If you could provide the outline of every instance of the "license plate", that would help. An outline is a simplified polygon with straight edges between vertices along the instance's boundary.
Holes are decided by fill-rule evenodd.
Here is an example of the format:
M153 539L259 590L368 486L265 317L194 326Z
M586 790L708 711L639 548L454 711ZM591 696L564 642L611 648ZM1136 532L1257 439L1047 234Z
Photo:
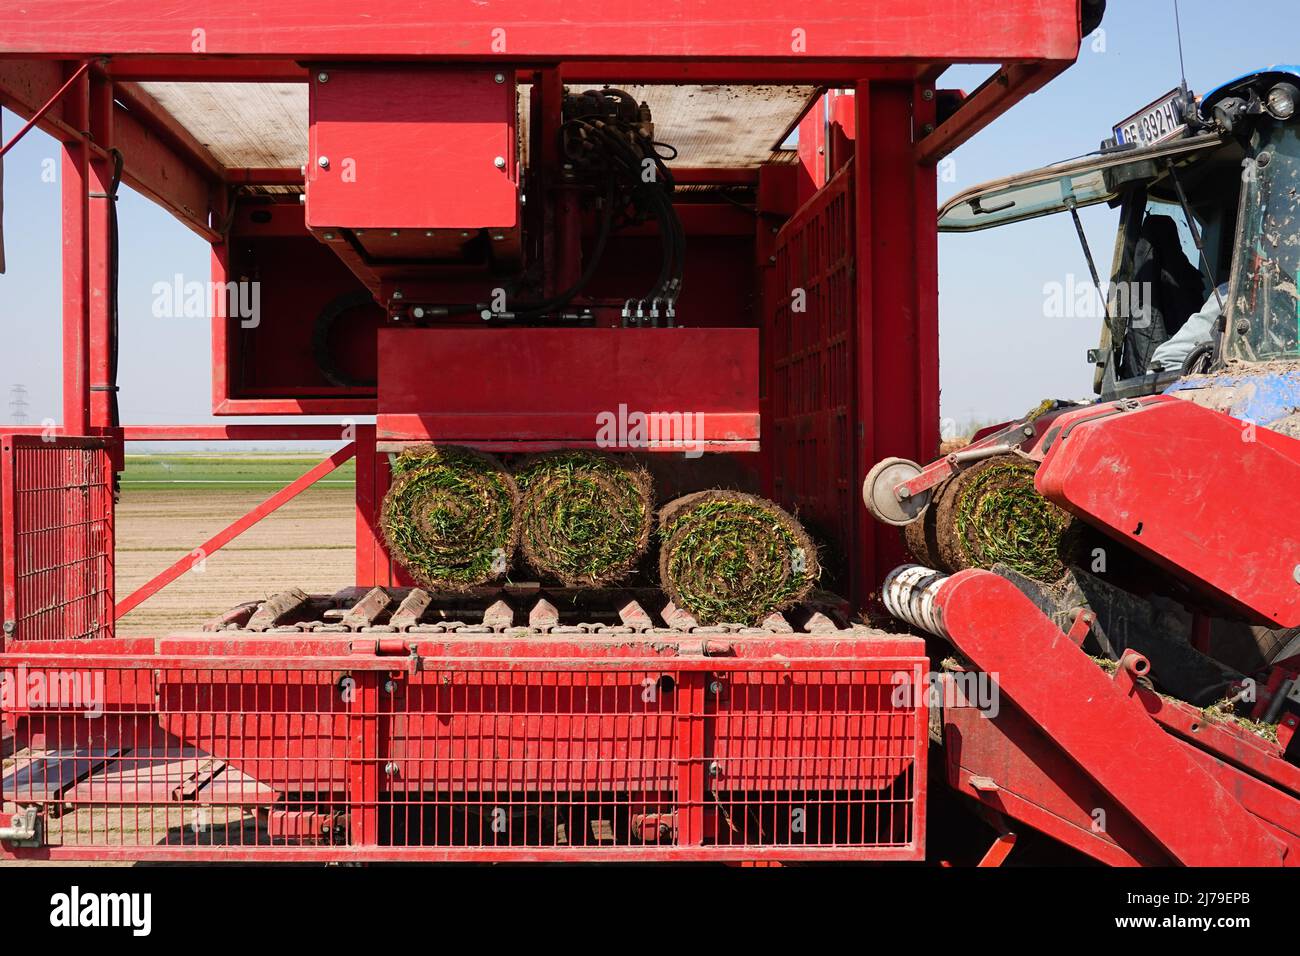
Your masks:
M1144 147L1176 137L1186 130L1182 109L1182 93L1180 89L1175 89L1114 126L1113 130L1117 144Z

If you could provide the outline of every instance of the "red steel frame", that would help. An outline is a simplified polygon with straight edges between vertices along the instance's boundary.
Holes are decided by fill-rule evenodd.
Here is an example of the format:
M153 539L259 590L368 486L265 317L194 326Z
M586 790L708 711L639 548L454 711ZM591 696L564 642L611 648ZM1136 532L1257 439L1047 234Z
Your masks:
M818 104L802 124L801 154L811 188L823 186L856 131L859 146L851 158L860 187L854 212L858 255L854 293L858 343L851 361L863 372L853 409L858 471L889 454L926 460L937 443L938 400L936 239L934 162L1075 59L1079 38L1078 0L1037 4L1032 10L974 0L869 6L828 0L798 6L765 0L740 24L719 2L692 9L689 26L674 13L649 21L644 10L603 6L599 17L553 20L537 4L520 0L450 16L434 2L370 4L362 30L350 3L295 0L254 16L232 0L180 11L156 0L134 4L106 31L96 25L88 0L38 0L18 14L0 14L0 101L64 142L64 434L184 438L212 438L213 427L169 428L166 433L114 430L109 417L108 189L113 146L125 154L124 181L154 199L214 245L214 278L221 278L226 247L211 223L225 214L225 187L241 182L300 182L300 172L226 169L139 87L138 80L307 81L300 60L507 59L526 72L528 63L557 63L566 83L617 76L639 82L824 82L855 89L855 98L831 97L832 108ZM933 82L951 62L1001 62L1008 82L990 81L951 119L935 129ZM874 581L901 556L897 537L875 528L873 542L851 557L856 579ZM366 413L372 404L273 400L238 402L241 413ZM358 583L369 583L373 542L368 522L359 518ZM307 432L273 428L222 433L271 439ZM834 112L837 148L833 152L815 115ZM223 402L224 355L214 354L214 394ZM362 473L372 472L374 450L360 445L358 459ZM374 506L371 494L358 488L358 508ZM653 57L626 53L654 49Z
M939 590L934 603L954 644L983 672L994 677L1003 699L997 715L977 713L968 699L944 700L950 784L988 808L1024 821L1063 842L1110 864L1257 866L1295 865L1300 859L1300 770L1283 758L1282 748L1239 728L1215 723L1196 707L1163 698L1138 683L1150 665L1140 655L1128 650L1111 678L1009 581L986 571L968 570L950 577Z
M872 650L787 639L722 658L692 654L643 657L644 647L538 641L486 641L455 647L412 639L406 654L386 657L346 639L304 652L300 641L257 641L238 648L210 639L171 640L157 655L10 651L4 666L32 673L97 675L104 690L103 713L93 721L77 720L74 703L25 711L34 731L53 749L81 748L71 787L58 790L69 809L104 808L111 821L90 822L90 832L49 819L43 847L0 854L49 859L247 860L606 861L921 859L924 849L927 717L922 693L901 706L889 703L898 687L925 674L916 638L868 638ZM673 806L673 841L644 840L621 825L617 836L592 843L503 828L502 840L475 825L466 843L429 833L401 842L381 813L473 815L480 806L516 814L550 810L568 819L611 818L654 806ZM251 806L282 815L285 823L342 815L349 841L287 846L229 830L224 845L176 844L192 812L215 814ZM802 809L812 817L831 813L831 837L815 844L795 830L763 846L753 839L779 815ZM29 802L48 800L42 775L13 784L5 799ZM222 755L220 768L174 745L181 739ZM647 701L643 688L667 677L673 689ZM356 686L350 700L334 692L341 678ZM797 781L815 791L806 797L788 790ZM103 779L76 783L108 763Z
M113 147L125 156L123 182L153 199L213 245L214 277L221 276L226 251L220 228L232 184L299 184L300 171L225 168L138 85L142 81L306 82L307 62L380 61L505 62L529 77L530 67L553 66L560 82L619 80L648 83L813 83L854 90L817 106L801 126L802 171L796 198L764 171L702 171L690 181L757 179L761 194L784 197L771 208L787 217L846 162L858 184L852 214L857 263L852 285L857 335L851 360L859 371L852 403L853 460L858 471L887 454L928 460L938 440L937 298L934 163L981 127L1074 61L1080 37L1078 0L1044 0L1031 6L975 0L862 4L845 0L755 0L742 21L720 0L702 0L685 13L617 1L581 17L567 0L508 0L483 8L418 0L378 0L365 6L364 22L351 0L289 0L255 12L237 0L207 0L181 8L158 0L139 0L104 21L92 0L31 0L20 10L0 11L0 101L63 144L63 422L60 435L105 437L120 449L122 441L341 439L340 427L290 425L121 426L113 424L109 372L113 346L109 304L109 190ZM218 548L350 456L357 455L356 585L391 582L393 574L375 527L375 513L387 479L371 425L356 425L352 443L206 543ZM1002 63L1007 81L989 83L953 118L935 128L933 84L952 62ZM899 554L896 534L861 524L851 556L858 602ZM139 656L153 641L113 640L50 648L89 668L88 652L111 654L98 667L155 668L157 656ZM367 407L274 402L241 404L250 413L364 413ZM183 572L181 561L119 604L123 614ZM279 659L224 657L213 667L291 668L293 655ZM757 241L759 271L769 271L773 240L762 222ZM923 847L923 813L918 815L912 857ZM830 137L814 115L823 111L835 118ZM542 668L561 666L558 658L527 662ZM214 376L224 375L224 357L214 354ZM918 793L924 793L923 759L916 769ZM735 858L755 859L755 848L741 847ZM5 666L20 662L9 646ZM745 663L768 669L771 658ZM362 846L354 858L375 858ZM363 759L353 770L374 772ZM176 858L195 859L188 846Z

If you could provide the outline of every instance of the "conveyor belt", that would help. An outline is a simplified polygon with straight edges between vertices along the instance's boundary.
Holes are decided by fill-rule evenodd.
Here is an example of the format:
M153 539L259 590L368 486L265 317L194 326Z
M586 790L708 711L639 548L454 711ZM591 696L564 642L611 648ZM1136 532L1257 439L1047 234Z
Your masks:
M666 636L705 633L757 635L826 634L870 634L874 630L853 621L848 602L827 592L815 592L807 601L783 613L773 613L756 627L735 623L701 625L691 614L673 605L660 590L649 588L609 590L550 589L528 583L498 588L479 589L459 595L435 595L418 588L346 588L332 595L310 595L296 588L277 593L264 600L244 603L204 626L204 630L243 633L344 633L357 632L430 634L577 635L653 634Z

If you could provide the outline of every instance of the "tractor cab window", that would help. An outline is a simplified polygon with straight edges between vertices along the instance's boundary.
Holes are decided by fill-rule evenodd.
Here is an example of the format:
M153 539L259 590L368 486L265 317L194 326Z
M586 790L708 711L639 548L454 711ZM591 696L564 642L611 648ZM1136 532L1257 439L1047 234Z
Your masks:
M989 182L964 191L951 198L939 209L939 232L970 232L1116 200L1123 194L1128 185L1157 177L1168 161L1189 162L1219 147L1222 141L1216 134L1205 134L1135 149L1115 150L1091 155Z
M1229 318L1228 357L1242 361L1257 362L1300 359L1300 293L1297 289L1297 278L1300 273L1300 124L1294 123L1268 126L1259 131L1260 145L1253 162L1244 167L1239 259L1234 273L1228 301Z
M1108 307L1116 326L1124 329L1124 345L1120 352L1116 378L1125 379L1144 374L1151 366L1151 356L1157 347L1181 329L1189 317L1201 308L1208 293L1208 283L1201 268L1191 226L1181 204L1161 199L1138 187L1125 205L1120 227L1122 237L1130 238L1122 247L1108 297ZM1196 228L1205 236L1205 223L1197 220Z
M1158 381L1147 381L1152 352L1202 307L1211 289L1209 273L1220 283L1227 277L1231 254L1241 149L1216 133L1204 133L1132 149L1114 149L977 186L953 197L940 210L939 231L964 233L1107 202L1121 207L1120 233L1109 273L1104 262L1095 262L1102 279L1110 278L1107 306L1109 317L1102 327L1100 347L1093 352L1096 369L1094 386L1100 393L1133 379L1139 391L1157 391ZM1191 227L1169 172L1175 168L1207 251L1208 269L1196 250Z

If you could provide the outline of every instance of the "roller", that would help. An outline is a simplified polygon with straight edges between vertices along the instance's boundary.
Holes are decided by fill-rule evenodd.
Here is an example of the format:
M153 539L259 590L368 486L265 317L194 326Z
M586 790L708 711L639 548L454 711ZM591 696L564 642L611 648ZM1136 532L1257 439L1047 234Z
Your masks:
M882 586L882 601L892 615L918 629L948 639L948 634L942 619L942 612L935 602L938 592L949 577L941 572L915 564L906 564L894 569L886 578Z

